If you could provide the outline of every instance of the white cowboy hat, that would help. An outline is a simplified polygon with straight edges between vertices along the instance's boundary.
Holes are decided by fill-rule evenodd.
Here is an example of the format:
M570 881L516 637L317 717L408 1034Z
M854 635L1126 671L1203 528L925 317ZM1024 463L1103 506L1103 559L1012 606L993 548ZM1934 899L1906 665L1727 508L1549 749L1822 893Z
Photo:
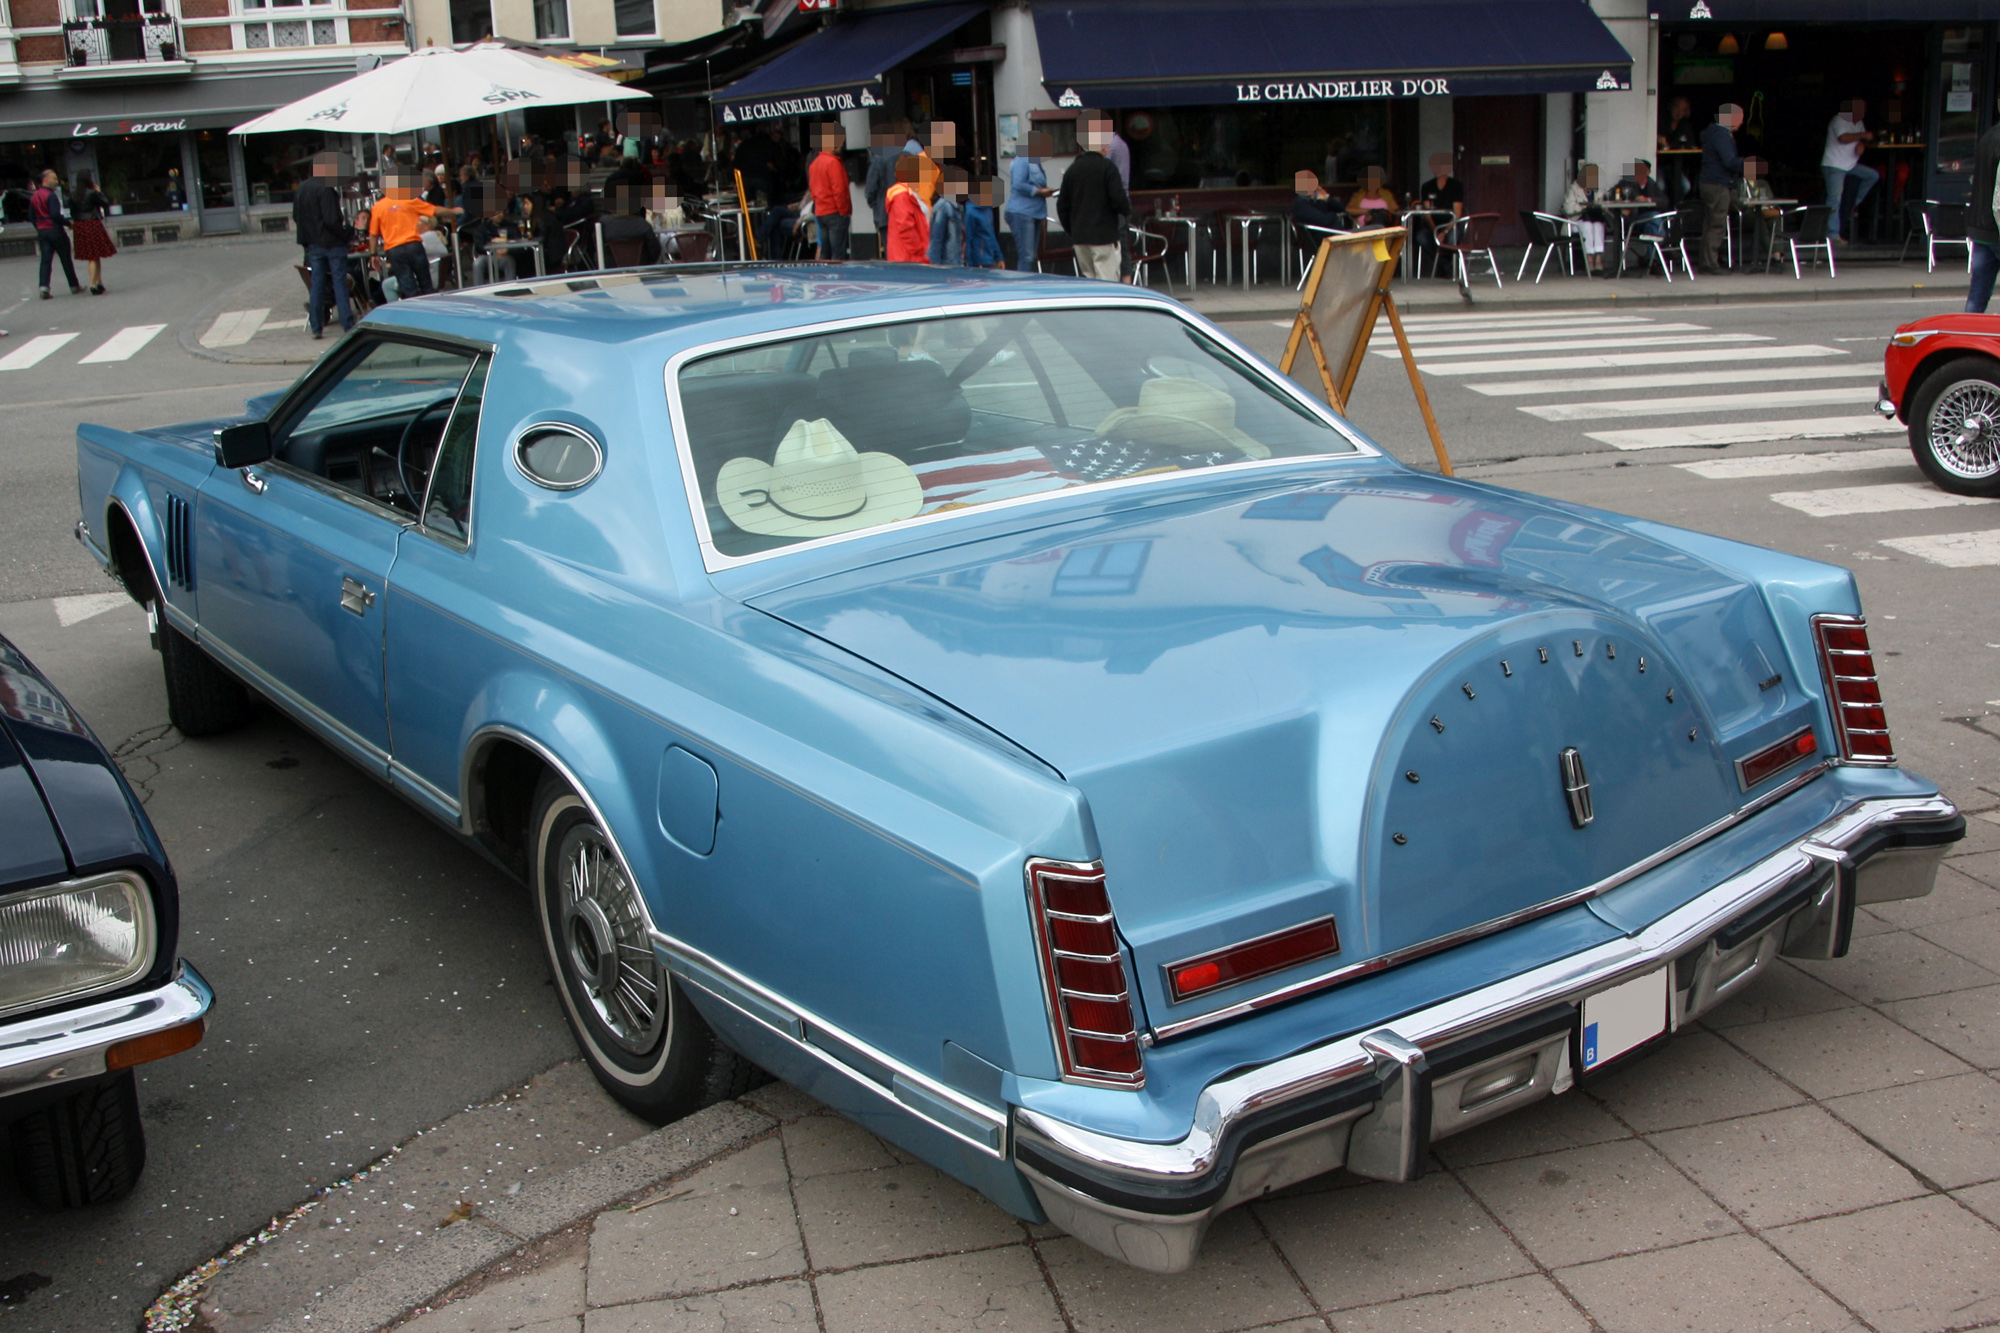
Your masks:
M828 419L796 420L778 446L771 465L747 456L725 462L717 477L717 498L727 516L743 531L765 535L808 538L843 533L914 517L924 504L921 482L904 462L887 453L859 453Z
M1098 427L1098 434L1107 435L1116 428L1125 436L1160 446L1204 452L1227 446L1237 447L1248 457L1262 459L1270 457L1270 449L1235 426L1235 401L1228 392L1197 379L1184 377L1154 377L1142 382L1137 407L1115 409Z

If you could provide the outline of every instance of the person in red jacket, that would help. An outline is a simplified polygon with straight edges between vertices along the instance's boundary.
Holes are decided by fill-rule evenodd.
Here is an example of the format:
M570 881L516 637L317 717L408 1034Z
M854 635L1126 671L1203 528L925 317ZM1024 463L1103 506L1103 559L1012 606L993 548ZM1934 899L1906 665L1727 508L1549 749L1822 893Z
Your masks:
M845 143L844 133L838 122L828 122L819 127L816 136L819 151L809 165L808 178L819 235L819 258L824 261L845 261L849 253L849 228L852 210L849 175L841 156Z
M896 161L896 182L887 193L888 233L886 243L886 257L891 262L928 263L929 235L929 210L920 188L921 162L918 156L905 154Z

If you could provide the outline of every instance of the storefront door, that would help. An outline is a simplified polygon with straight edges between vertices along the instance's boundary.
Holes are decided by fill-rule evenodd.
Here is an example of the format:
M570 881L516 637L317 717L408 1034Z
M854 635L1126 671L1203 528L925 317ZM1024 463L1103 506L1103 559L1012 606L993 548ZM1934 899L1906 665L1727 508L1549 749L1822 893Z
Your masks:
M1527 234L1520 222L1520 211L1540 208L1539 118L1541 98L1528 96L1454 97L1453 110L1458 174L1466 194L1466 213L1497 213L1500 217L1493 238L1495 244L1505 246L1526 244ZM1615 170L1608 170L1606 184L1617 177Z
M202 233L211 235L241 232L242 228L240 201L228 135L225 131L209 130L195 135L197 168L196 196Z

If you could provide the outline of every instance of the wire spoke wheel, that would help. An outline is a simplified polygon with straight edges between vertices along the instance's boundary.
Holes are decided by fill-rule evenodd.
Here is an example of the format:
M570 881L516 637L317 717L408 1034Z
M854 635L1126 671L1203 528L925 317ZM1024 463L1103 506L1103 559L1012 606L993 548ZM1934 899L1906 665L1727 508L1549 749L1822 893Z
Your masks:
M1928 415L1926 443L1938 466L1952 475L1969 480L1984 480L2000 475L2000 387L1981 379L1967 379L1948 385L1938 397Z
M654 1050L665 1027L669 1006L666 994L667 980L647 933L636 890L601 831L591 823L579 823L566 833L558 853L561 919L557 938L576 996L589 1006L613 1042L635 1056Z

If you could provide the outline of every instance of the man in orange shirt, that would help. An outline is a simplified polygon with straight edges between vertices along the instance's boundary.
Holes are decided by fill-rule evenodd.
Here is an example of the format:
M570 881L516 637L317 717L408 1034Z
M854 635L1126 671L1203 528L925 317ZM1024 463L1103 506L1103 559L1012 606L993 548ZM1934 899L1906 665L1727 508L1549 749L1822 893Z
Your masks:
M828 122L819 127L815 137L819 151L810 164L808 175L819 239L818 256L822 261L845 261L849 254L849 237L852 207L849 175L841 156L845 143L844 131L837 122Z
M403 299L433 292L428 259L421 237L419 223L423 217L449 219L458 217L463 210L435 206L418 197L414 174L393 168L387 179L387 193L370 208L369 232L377 268L385 257Z
M929 206L920 188L920 161L917 156L906 154L897 159L895 170L897 182L887 193L888 233L886 239L886 257L888 261L927 264L930 232Z

